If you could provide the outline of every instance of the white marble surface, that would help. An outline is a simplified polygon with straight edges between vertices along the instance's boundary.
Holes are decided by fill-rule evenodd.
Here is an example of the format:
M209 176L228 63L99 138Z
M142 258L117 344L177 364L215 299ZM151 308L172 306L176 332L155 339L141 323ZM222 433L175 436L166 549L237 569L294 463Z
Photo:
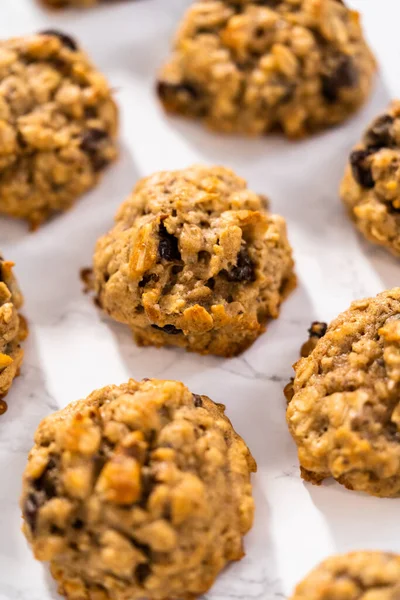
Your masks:
M193 391L206 394L227 405L228 414L253 451L260 468L253 483L257 508L254 528L246 539L246 559L226 570L208 595L207 600L268 600L285 597L307 571L328 554L366 547L400 551L399 500L376 499L347 491L331 481L319 488L303 484L299 477L295 449L285 425L285 404L282 392L311 319L329 320L355 299L400 284L400 266L393 258L361 241L346 218L336 193L348 151L370 118L395 94L400 68L400 41L396 32L400 11L398 0L354 0L353 5L363 11L369 37L382 63L382 76L367 107L343 127L298 144L275 139L244 140L214 136L193 124L165 118L153 96L153 74L164 56L177 19L189 0L146 0L88 11L51 15L38 8L33 0L0 0L0 38L56 26L76 36L110 78L122 111L122 154L119 163L109 170L102 184L67 213L30 235L23 224L0 218L0 244L5 256L17 263L16 271L26 298L25 312L31 326L23 371L8 397L9 410L0 420L0 600L54 600L58 597L43 567L32 559L20 531L19 497L21 474L36 426L43 416L105 384L122 382L130 376L182 379ZM273 209L286 217L297 263L299 286L284 306L280 317L243 357L227 360L186 354L173 350L138 349L126 329L104 319L82 293L78 270L89 264L95 239L110 226L115 210L138 178L158 169L179 168L197 161L226 164L248 179L251 188L270 195Z

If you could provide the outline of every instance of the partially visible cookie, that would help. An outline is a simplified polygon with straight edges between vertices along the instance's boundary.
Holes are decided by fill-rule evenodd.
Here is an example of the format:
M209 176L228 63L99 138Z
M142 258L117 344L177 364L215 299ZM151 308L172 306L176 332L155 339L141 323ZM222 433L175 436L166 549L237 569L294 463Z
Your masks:
M156 600L196 598L208 590L225 564L243 558L243 536L252 526L254 507L250 477L256 466L248 448L224 414L224 406L214 404L208 397L193 394L179 381L145 380L138 382L132 380L120 386L108 386L48 417L39 426L25 472L21 504L24 517L24 532L38 561L50 561L52 574L59 585L59 592L71 600Z
M388 108L385 113L379 116L370 124L361 141L355 148L350 155L344 178L341 185L341 197L350 215L356 226L366 238L374 243L385 247L396 256L400 256L400 101L396 100Z
M265 329L267 321L278 316L280 304L295 283L291 248L287 239L285 219L267 212L264 198L249 190L245 181L223 167L194 166L183 170L157 173L140 181L117 214L115 226L97 242L94 260L95 289L99 305L113 318L130 326L138 343L144 345L175 345L204 354L234 356L245 350Z
M308 349L294 366L295 373L294 382L285 389L288 401L287 420L290 431L298 447L298 454L303 478L317 484L327 477L333 477L348 488L383 497L400 497L400 288L395 288L373 297L355 302L332 322L324 333L325 327L318 327L323 337L315 337L308 345Z
M27 333L26 323L23 317L19 314L19 310L22 305L23 298L12 271L13 263L5 261L0 255L0 399L4 398L9 390L15 377L18 375L23 358L23 351L20 344L26 337Z
M390 553L367 551L360 551L331 557L324 561L309 574L296 588L290 600L397 600L400 596L400 556Z
M93 66L86 55L71 37L57 31L51 31L0 42L0 213L28 220L34 228L54 213L67 210L82 194L95 186L106 166L116 158L117 110L106 80Z
M360 107L369 95L375 70L375 60L364 38L358 13L350 9L340 0L272 0L261 2L257 0L196 0L187 11L177 33L171 56L159 73L157 85L158 94L166 111L202 120L209 128L219 131L255 135L260 135L279 129L290 137L301 137L342 122Z

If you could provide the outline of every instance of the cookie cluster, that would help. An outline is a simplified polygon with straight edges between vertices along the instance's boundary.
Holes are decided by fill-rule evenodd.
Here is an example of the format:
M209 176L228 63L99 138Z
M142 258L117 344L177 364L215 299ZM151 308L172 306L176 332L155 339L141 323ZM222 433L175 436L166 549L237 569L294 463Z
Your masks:
M207 592L226 565L243 557L243 538L253 524L254 508L251 481L257 463L227 417L224 406L191 391L180 381L145 379L102 388L42 420L24 473L21 503L24 533L37 560L48 562L61 594L70 600L192 600ZM96 305L114 320L129 326L138 345L171 346L227 358L245 352L266 329L269 320L278 317L281 303L296 284L293 255L284 218L270 212L267 197L248 188L246 181L226 167L196 165L179 170L158 172L140 180L118 210L113 227L98 239L88 280ZM278 131L289 137L302 137L343 122L365 102L371 89L377 64L365 40L359 15L339 0L194 0L182 19L170 56L157 74L156 91L165 112L190 117L219 132L260 135ZM329 324L313 322L292 379L286 387L288 428L297 446L302 478L317 485L331 477L349 489L379 497L400 498L400 287L354 303ZM32 229L71 207L101 180L102 173L117 157L118 111L111 86L72 37L54 29L0 42L0 213L29 221ZM371 124L349 158L340 194L352 220L367 238L400 256L400 102L396 101ZM400 597L400 556L383 552L356 552L327 559L298 585L291 600L393 600ZM21 314L22 296L12 272L13 263L0 259L0 405L20 369L27 326ZM101 0L40 0L50 8L90 7Z

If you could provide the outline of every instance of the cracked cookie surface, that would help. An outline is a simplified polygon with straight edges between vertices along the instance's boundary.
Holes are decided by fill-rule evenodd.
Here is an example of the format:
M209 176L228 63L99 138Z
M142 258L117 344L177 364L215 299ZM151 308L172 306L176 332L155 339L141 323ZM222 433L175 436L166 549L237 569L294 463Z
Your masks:
M157 86L159 98L167 111L202 120L210 128L218 131L260 135L275 130L281 130L290 137L301 137L318 130L340 123L360 107L369 95L375 69L375 60L364 39L358 13L349 9L340 0L272 0L260 2L253 0L197 0L188 10L177 33L172 54L159 73Z
M331 557L324 561L309 574L296 588L291 600L397 600L400 595L400 556L390 553L367 551L360 551Z
M396 100L390 105L385 113L377 117L367 129L361 141L351 153L344 178L341 185L341 196L351 218L359 230L368 240L386 248L395 255L400 257L400 123L400 101Z
M15 377L18 375L23 358L23 351L20 344L27 336L27 327L24 318L18 313L23 303L23 298L15 278L12 272L13 262L5 261L0 255L0 399L4 398L9 390Z
M288 400L287 419L290 431L298 447L298 454L303 478L317 484L327 477L333 477L347 488L383 497L400 497L400 288L394 288L375 297L355 302L332 322L322 336L309 347L310 354L302 358L294 365L295 375L291 393L287 393Z
M194 166L184 170L158 173L140 181L117 214L115 227L98 241L94 258L94 285L99 304L111 317L130 326L138 343L144 345L174 345L205 354L232 356L242 352L264 331L267 320L278 316L280 303L294 282L292 252L286 236L286 226L283 217L269 214L265 207L265 199L247 189L245 181L223 167Z
M34 228L54 213L67 210L82 194L94 187L105 167L116 158L115 138L117 127L117 110L105 78L92 65L85 54L71 37L57 31L50 30L46 33L0 41L0 212L28 220Z
M191 393L182 383L174 381L146 380L139 382L131 380L120 386L108 386L48 417L39 426L25 472L21 504L24 517L23 529L37 559L50 562L52 574L59 584L59 591L70 600L128 600L143 599L158 600L195 598L206 591L226 564L243 557L243 536L252 526L254 506L249 473L256 471L256 465L247 447L224 414L224 407L213 403L209 398Z

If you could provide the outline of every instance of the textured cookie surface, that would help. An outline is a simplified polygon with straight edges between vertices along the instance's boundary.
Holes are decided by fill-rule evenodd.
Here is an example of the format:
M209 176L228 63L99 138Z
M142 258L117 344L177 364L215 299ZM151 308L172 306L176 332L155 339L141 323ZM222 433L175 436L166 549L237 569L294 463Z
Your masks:
M252 525L254 507L249 474L257 468L247 447L224 415L224 408L204 396L193 395L182 383L171 381L145 380L138 382L130 380L126 385L106 387L48 417L38 428L25 473L21 503L24 517L24 531L38 560L51 561L51 572L58 582L60 592L72 600L116 600L194 598L208 589L221 569L231 560L239 560L243 555L242 538Z
M26 337L27 331L24 319L19 315L18 311L22 304L23 299L12 271L13 263L5 261L0 255L0 399L6 395L15 377L18 373L23 359L23 351L19 343Z
M400 596L400 557L396 555L382 552L355 552L347 554L331 557L318 566L298 585L291 600L397 600Z
M300 137L317 130L334 125L344 120L361 105L369 94L375 68L374 59L363 37L358 13L349 10L341 0L269 0L261 2L254 0L197 0L188 10L178 31L171 57L159 73L158 92L166 111L202 119L210 128L221 131L258 135L274 130L283 130L289 137Z
M57 32L0 41L0 212L28 220L34 227L54 213L66 210L85 192L95 185L102 171L116 157L115 138L117 123L117 112L106 80L91 64L72 38Z
M296 443L303 477L315 483L332 476L348 488L378 496L397 497L400 493L400 288L396 288L371 298L355 302L342 314L330 324L325 334L310 347L310 354L296 363L292 398L289 403L287 414L288 425Z
M263 198L248 190L244 181L225 168L195 166L186 170L158 173L138 183L132 194L119 210L114 228L98 242L94 258L95 285L99 303L113 318L130 325L139 344L150 345L178 345L189 350L226 356L238 354L251 344L264 329L267 319L278 316L279 306L288 288L293 282L293 264L284 220L267 212Z
M386 112L375 119L365 133L361 142L351 153L345 175L341 185L341 197L357 227L368 240L385 247L396 255L400 257L400 101L394 101L388 108Z

